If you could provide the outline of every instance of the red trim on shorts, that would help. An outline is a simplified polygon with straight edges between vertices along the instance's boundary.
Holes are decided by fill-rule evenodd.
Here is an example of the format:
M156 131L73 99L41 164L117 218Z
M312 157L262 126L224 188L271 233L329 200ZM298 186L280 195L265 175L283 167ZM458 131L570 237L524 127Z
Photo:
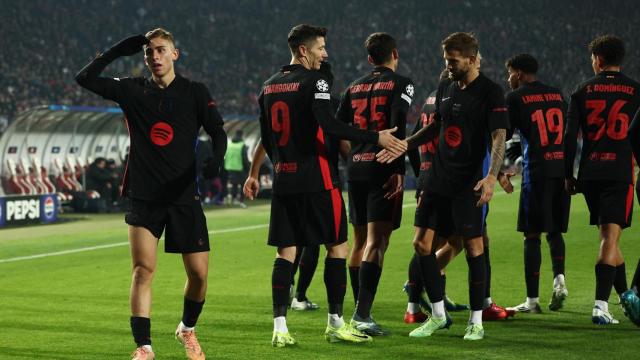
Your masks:
M325 144L325 139L323 131L321 127L318 127L318 131L316 137L316 146L318 154L318 159L323 180L325 188L325 190L329 190L333 189L333 182L331 176L329 165L327 158Z
M342 199L340 191L338 188L331 189L331 197L333 213L335 230L336 237L335 239L336 243L339 240L340 234L342 214Z
M629 217L631 213L633 205L633 186L634 185L630 184L626 200L626 208L625 221L628 225L629 223Z

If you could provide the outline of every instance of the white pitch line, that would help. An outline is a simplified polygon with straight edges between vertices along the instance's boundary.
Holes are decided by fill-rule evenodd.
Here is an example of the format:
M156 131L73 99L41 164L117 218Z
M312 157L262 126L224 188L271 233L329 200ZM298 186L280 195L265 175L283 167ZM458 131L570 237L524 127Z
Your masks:
M119 243L109 244L96 246L73 249L55 252L46 253L27 256L17 257L4 259L0 259L0 263L6 263L27 260L35 259L54 256L58 256L76 253L96 250L117 247L130 245L128 242L121 242ZM270 224L258 224L249 226L209 231L210 235L251 230L268 227ZM415 203L408 203L401 206L404 208L415 207ZM506 195L506 193L499 193L495 195ZM519 192L519 189L514 189L514 193Z
M47 253L18 257L4 259L0 259L0 263L5 263L12 262L35 259L47 257L56 256L103 249L124 246L128 246L130 242L122 242L110 244L87 247ZM244 231L268 227L268 224L260 224L249 226L209 231L209 234L217 234Z

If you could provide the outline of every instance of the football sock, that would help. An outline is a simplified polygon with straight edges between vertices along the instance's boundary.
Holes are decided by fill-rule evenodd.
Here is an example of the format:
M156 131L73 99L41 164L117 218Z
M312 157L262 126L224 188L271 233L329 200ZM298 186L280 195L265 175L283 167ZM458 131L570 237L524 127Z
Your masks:
M483 309L489 308L493 304L493 300L492 299L489 295L488 297L485 297L483 301Z
M357 267L349 267L349 274L350 282L354 299L354 303L357 303L359 292L359 272L360 268L359 266Z
M288 305L289 307L289 293L293 263L290 262L282 258L276 258L273 269L272 278L272 289L273 311L274 318L286 316Z
M483 301L485 298L485 284L486 274L485 257L483 253L475 257L467 257L467 261L469 269L469 290L470 306L472 311L481 311L483 308Z
M440 275L440 270L436 259L436 255L432 253L432 254L418 257L423 283L430 300L433 304L443 300L442 296L443 292L442 279Z
M548 233L546 236L547 241L549 246L554 277L565 273L565 245L563 237L561 233L558 232L554 233Z
M608 312L608 302L606 301L599 300L595 300L595 301L594 305L598 307L602 310Z
M306 292L314 276L318 261L319 251L319 246L315 245L307 246L303 249L299 265L299 276L296 291L296 297L298 301L303 301L307 300L306 296Z
M616 274L616 268L613 266L605 264L595 264L596 286L596 290L595 299L606 302L608 301Z
M446 276L445 274L441 274L442 286L443 298L443 300L446 294Z
M539 297L533 297L535 298L527 297L527 303L530 308L536 307L534 306L537 304L539 304Z
M485 266L485 288L484 293L485 291L485 297L490 297L491 291L490 293L491 285L491 270L490 255L489 248L488 244L484 246L484 251L483 251Z
M195 329L195 325L194 327L189 327L185 326L183 322L181 320L178 327L179 331L192 331Z
M632 288L635 288L635 292L638 293L639 290L640 292L640 259L639 259L634 275L631 285Z
M138 347L146 345L151 345L150 328L150 319L142 317L136 317L132 316L130 319L130 324L134 340Z
M417 313L421 311L420 305L418 303L412 302L408 302L407 308L407 312L411 314L413 314Z
M527 293L527 297L534 298L539 296L539 280L541 261L541 242L540 238L525 238L524 243L524 264L525 278Z
M374 300L382 270L377 264L371 262L363 261L360 268L360 286L358 300L356 306L356 312L359 317L363 319L368 319L370 316L371 308Z
M343 326L344 324L344 320L342 316L338 316L337 314L333 314L329 313L328 316L328 325L333 327L335 328L339 328Z
M558 274L558 275L554 277L553 286L556 287L560 287L560 286L564 287L565 285L565 279L564 274Z
M622 264L617 266L616 269L616 274L614 280L614 287L616 291L616 293L620 295L621 294L628 290L627 284L625 263L623 262Z
M343 304L346 291L346 283L347 281L345 268L346 266L346 259L340 258L327 258L325 260L324 278L327 294L327 299L329 306L329 314L335 314L339 317L342 317L343 313Z
M195 326L197 322L199 316L201 312L205 301L204 300L200 302L195 301L185 298L184 297L183 309L182 322L186 327L191 328Z
M432 304L432 314L434 318L436 318L441 319L445 317L445 311L444 302L445 301L441 300L440 301L433 303Z
M475 311L475 310L470 312L469 324L477 324L482 325L482 311Z
M274 317L274 331L284 333L288 332L288 330L285 316L277 316L279 317Z
M408 295L410 303L419 303L420 298L420 294L423 287L421 275L420 266L418 260L418 256L414 254L411 260L409 266L407 287L408 285Z

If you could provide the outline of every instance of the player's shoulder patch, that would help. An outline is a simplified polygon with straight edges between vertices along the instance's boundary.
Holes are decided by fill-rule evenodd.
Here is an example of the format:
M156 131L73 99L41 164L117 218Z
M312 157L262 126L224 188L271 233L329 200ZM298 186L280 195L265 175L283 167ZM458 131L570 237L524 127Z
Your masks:
M331 88L328 81L321 73L317 73L317 76L313 76L313 85L314 99L325 100L330 100L331 98L330 92Z
M317 90L321 92L328 92L330 87L329 86L328 82L324 79L320 78L322 79L318 79L315 84Z

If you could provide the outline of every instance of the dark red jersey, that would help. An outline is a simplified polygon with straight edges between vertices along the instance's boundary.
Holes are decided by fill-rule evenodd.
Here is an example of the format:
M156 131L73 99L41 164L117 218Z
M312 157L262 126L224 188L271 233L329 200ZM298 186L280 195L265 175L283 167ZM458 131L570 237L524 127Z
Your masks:
M504 93L501 87L481 73L478 77L463 89L459 87L458 82L446 79L441 82L436 97L436 115L434 119L440 130L438 145L431 170L427 176L426 189L448 196L457 196L461 191L471 188L486 175L488 168L488 152L491 145L491 134L495 129L509 129Z
M565 137L565 176L569 177L573 176L573 163L576 152L578 130L581 129L583 142L578 177L578 181L593 180L609 180L633 183L633 162L632 149L627 137L630 121L640 106L640 84L619 72L603 71L578 86L575 92L571 95L567 117L567 127Z
M426 177L432 166L433 160L438 144L438 139L436 136L433 140L421 145L413 151L408 152L409 158L417 157L419 163L414 166L414 161L412 160L412 164L416 169L413 170L418 178L417 185L417 189L423 190L426 182ZM420 118L417 122L413 130L413 134L414 134L434 121L436 110L436 106L435 106L437 90L434 90L426 99L421 109Z
M337 114L338 120L358 128L377 132L395 127L399 129L393 134L400 139L405 139L406 125L406 116L414 94L414 86L411 80L396 73L388 67L378 66L370 73L354 81L343 94ZM351 142L351 151L347 163L348 181L368 181L373 179L380 182L385 182L392 173L404 174L404 157L397 158L392 164L381 164L377 162L375 156L381 149L377 144L358 142Z
M355 141L377 143L378 136L375 132L356 129L335 120L331 100L329 80L320 72L306 69L301 65L286 65L264 83L259 99L262 143L274 167L274 179L273 188L275 193L284 194L306 193L333 189L339 182L335 167L331 166L327 146L327 136Z
M198 133L202 126L211 137L214 147L214 161L221 165L226 149L227 139L223 127L223 121L212 98L204 84L191 81L179 75L164 89L159 88L152 80L144 78L108 78L98 76L115 57L99 56L79 72L76 78L80 85L105 98L117 102L123 111L130 138L130 146L127 166L125 172L123 194L131 198L164 203L192 203L197 198L196 175L196 154Z
M543 180L549 178L564 178L564 158L563 139L565 128L566 103L561 93L557 88L546 85L538 81L526 84L507 94L506 101L511 129L519 131L523 150L523 183Z

